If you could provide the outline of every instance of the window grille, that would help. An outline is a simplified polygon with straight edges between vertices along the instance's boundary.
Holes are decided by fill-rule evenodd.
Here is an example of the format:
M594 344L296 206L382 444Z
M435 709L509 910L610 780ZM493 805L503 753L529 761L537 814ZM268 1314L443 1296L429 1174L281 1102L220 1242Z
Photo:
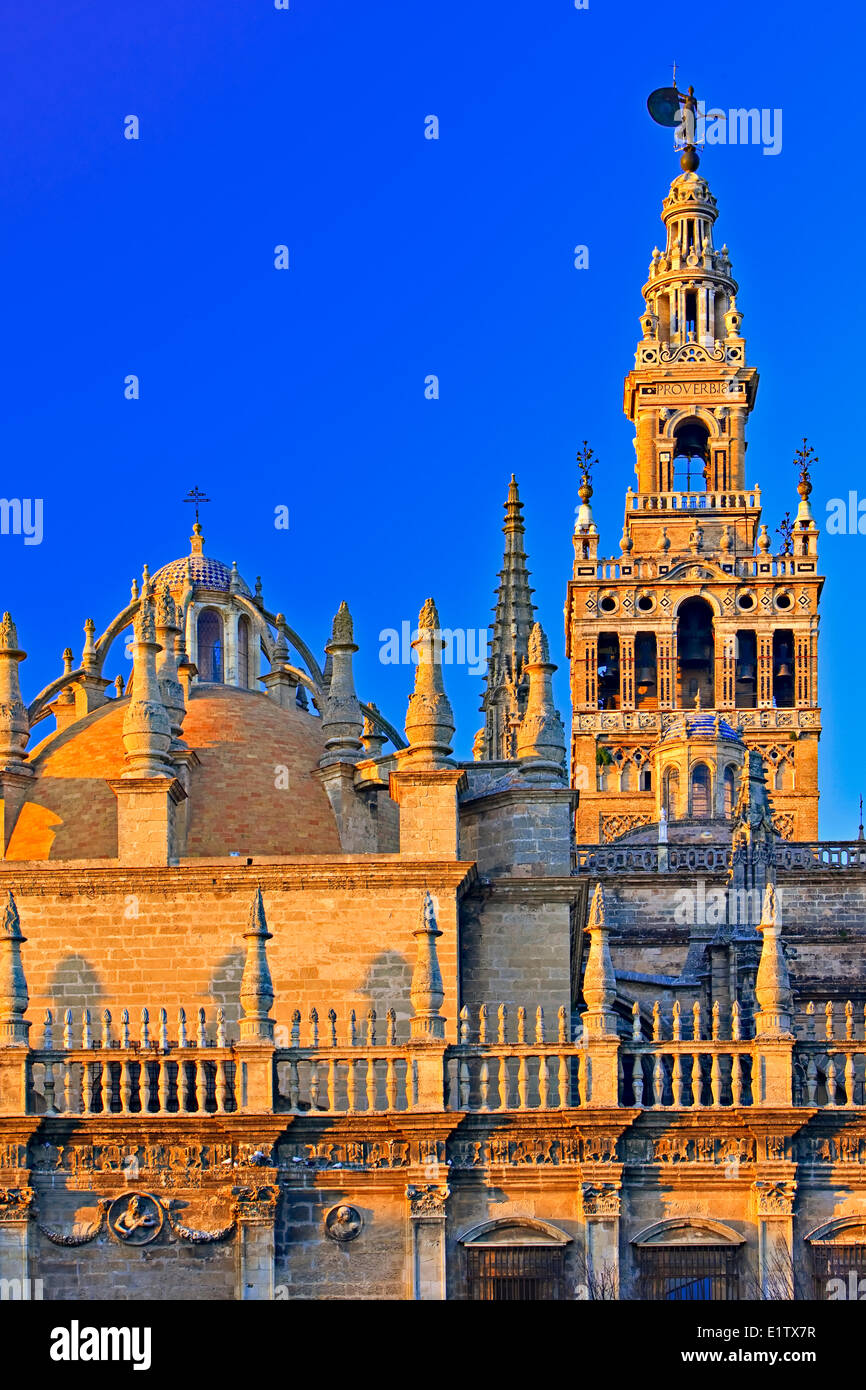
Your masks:
M677 1246L640 1247L637 1251L638 1267L638 1297L646 1300L675 1301L735 1300L739 1299L739 1246Z
M565 1252L562 1248L522 1246L517 1245L496 1247L467 1247L469 1299L473 1300L492 1301L557 1301L563 1299L564 1267Z
M827 1301L830 1293L828 1286L831 1280L842 1280L846 1298L851 1296L851 1285L855 1286L857 1290L855 1297L859 1298L860 1281L866 1278L866 1243L845 1244L835 1242L827 1245L815 1245L811 1247L813 1281L813 1295L816 1301ZM855 1277L851 1279L852 1271Z

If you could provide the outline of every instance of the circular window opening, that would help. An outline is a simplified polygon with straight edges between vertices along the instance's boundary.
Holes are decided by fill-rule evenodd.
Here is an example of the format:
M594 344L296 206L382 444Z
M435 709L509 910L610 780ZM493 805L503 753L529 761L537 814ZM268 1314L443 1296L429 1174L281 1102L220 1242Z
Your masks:
M785 610L790 608L792 603L791 595L783 593L778 596L776 600L776 605L778 609Z
M611 613L615 611L616 607L616 600L610 596L605 596L600 600L600 610L606 613Z
M651 597L644 594L637 599L637 608L643 612L648 612L652 610L653 606L653 601Z
M755 607L755 600L753 596L748 594L743 594L738 600L738 605L741 610L748 611Z

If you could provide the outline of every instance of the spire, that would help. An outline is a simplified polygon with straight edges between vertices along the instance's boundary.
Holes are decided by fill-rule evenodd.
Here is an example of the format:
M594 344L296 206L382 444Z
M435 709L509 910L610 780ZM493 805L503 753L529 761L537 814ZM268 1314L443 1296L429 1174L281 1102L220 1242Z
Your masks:
M358 649L353 639L353 622L347 605L344 600L333 620L332 635L325 651L332 659L332 674L322 718L322 733L325 738L325 753L320 761L321 768L337 762L357 762L363 748L360 737L363 725L362 714L355 690L352 667L352 656Z
M123 725L123 740L126 753L126 767L123 778L136 778L173 775L173 770L167 756L171 740L171 723L162 699L156 668L157 644L153 597L147 594L143 599L134 623L133 696L125 714Z
M197 519L193 527L193 532L190 537L191 555L203 555L204 551L204 538L202 528L200 523Z
M757 928L763 937L761 953L755 988L755 994L759 1009L756 1018L756 1037L790 1036L792 1027L792 997L789 974L780 937L780 927L775 886L769 882L764 890L761 921Z
M591 939L583 983L583 992L587 1007L582 1017L585 1034L592 1036L617 1036L616 1016L613 1010L616 995L617 983L610 954L603 887L599 881L596 886L591 903L586 931Z
M557 668L549 659L548 641L540 624L536 622L530 634L526 667L529 683L529 691L524 715L517 734L517 756L521 763L521 770L535 780L549 780L552 776L558 781L564 780L566 744L563 724L554 704L552 688L552 674Z
M157 677L161 699L167 710L171 728L172 743L177 744L180 740L183 721L186 712L183 687L178 676L178 638L181 634L181 622L176 605L167 586L162 586L158 592L156 603L155 635L161 649L157 663Z
M444 689L442 670L442 654L446 644L441 631L437 609L432 598L428 598L419 615L417 636L411 645L417 653L414 690L409 700L405 726L409 757L405 760L417 766L426 766L432 769L447 765L455 728L452 708Z
M436 920L434 903L430 893L426 892L424 898L419 926L413 932L417 945L417 954L411 982L410 997L415 1012L410 1024L411 1038L431 1041L444 1039L444 1021L439 1012L444 999L444 991L435 939L442 935Z
M21 959L21 946L26 939L21 932L18 910L13 896L10 890L0 929L0 1047L22 1045L27 1046L30 1025L24 1017L29 1001L28 989Z
M26 658L26 653L18 647L17 629L7 611L0 622L0 772L7 771L30 773L25 751L30 732L28 715L21 696L18 668L19 663Z
M266 942L273 938L267 926L261 890L258 886L253 900L248 926L243 938L247 941L246 958L240 988L240 1001L243 1013L240 1022L240 1042L274 1042L274 1023L269 1017L274 998L273 985L267 958Z
M535 614L524 547L523 503L519 500L518 485L512 473L505 508L505 544L503 565L499 575L489 660L481 708L486 717L481 757L486 760L506 760L515 757L515 731L525 708L528 689L525 668L528 655L528 641Z

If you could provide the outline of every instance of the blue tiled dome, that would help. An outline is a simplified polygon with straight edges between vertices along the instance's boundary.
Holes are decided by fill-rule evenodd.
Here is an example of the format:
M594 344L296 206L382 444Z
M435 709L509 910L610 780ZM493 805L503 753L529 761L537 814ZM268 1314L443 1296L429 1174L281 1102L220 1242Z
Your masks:
M166 584L173 589L182 587L185 582L187 564L189 564L192 581L195 586L218 592L229 592L231 577L231 568L218 560L205 555L194 554L175 560L160 568L152 577L153 585ZM239 578L239 592L247 597L251 597L251 591L243 580Z
M686 728L689 736L716 736L733 741L741 741L740 736L734 728L723 719L719 719L717 731L715 716L708 714L701 714L686 720ZM666 729L661 741L670 740L677 737L682 737L682 726L679 722Z

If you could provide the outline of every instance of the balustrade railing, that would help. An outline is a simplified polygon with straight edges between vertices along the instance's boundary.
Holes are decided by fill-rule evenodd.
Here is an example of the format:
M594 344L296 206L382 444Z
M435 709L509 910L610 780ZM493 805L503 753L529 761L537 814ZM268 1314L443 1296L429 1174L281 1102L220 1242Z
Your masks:
M175 1036L170 1039L167 1010L160 1009L153 1029L148 1008L141 1009L136 1037L132 1036L129 1009L121 1011L118 1035L114 1035L111 1011L103 1010L98 1037L93 1028L89 1010L83 1010L77 1031L74 1026L72 1010L65 1010L61 1037L56 1037L52 1011L45 1011L42 1046L29 1052L28 1103L31 1112L40 1110L47 1114L108 1115L226 1114L237 1109L234 1054L226 1044L224 1011L218 1010L214 1031L209 1035L205 1009L198 1009L194 1037L189 1035L185 1009L179 1009Z
M346 1037L338 1039L337 1013L330 1009L321 1030L318 1011L314 1007L310 1012L304 1042L301 1036L301 1013L294 1010L288 1047L278 1047L275 1053L278 1103L293 1114L382 1113L412 1109L417 1103L417 1062L406 1046L396 1044L396 1012L389 1008L385 1020L385 1043L377 1042L377 1013L369 1009L364 1024L359 1024L354 1010L348 1015Z
M805 1036L799 1038L794 1055L794 1104L820 1108L852 1108L866 1106L866 1009L860 1020L851 1001L846 1002L841 1017L831 1000L823 1008L823 1021L819 1026L815 1004L811 1003L806 1007Z
M658 1002L652 1009L652 1039L644 1040L638 1004L633 1007L633 1038L621 1047L619 1062L620 1104L643 1108L711 1108L751 1106L754 1102L752 1082L755 1041L745 1038L746 1024L739 1003L733 1005L730 1029L722 1029L720 1005L715 1004L706 1028L699 1002L693 1005L689 1016L684 1020L680 1003L675 1002L668 1037Z
M587 1103L584 1089L585 1065L580 1046L571 1042L569 1019L565 1007L559 1009L555 1040L547 1041L543 1010L538 1007L530 1021L531 1029L527 1037L528 1016L525 1007L516 1010L516 1039L508 1039L508 1010L503 1004L497 1008L495 1031L486 1004L479 1011L474 1036L469 1010L464 1006L460 1014L459 1045L449 1048L447 1070L447 1108L482 1113L511 1110L552 1110L569 1108Z

